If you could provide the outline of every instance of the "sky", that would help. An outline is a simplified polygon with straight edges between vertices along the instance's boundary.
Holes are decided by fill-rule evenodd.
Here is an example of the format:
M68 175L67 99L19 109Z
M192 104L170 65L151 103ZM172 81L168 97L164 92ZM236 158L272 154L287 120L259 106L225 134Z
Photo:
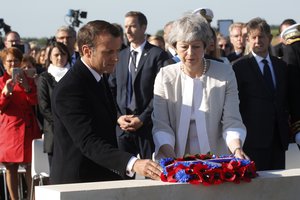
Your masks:
M214 18L212 24L213 27L217 27L218 20L231 19L236 22L246 22L255 17L260 17L265 19L271 25L279 25L285 18L291 18L300 23L300 17L299 13L300 1L296 0L286 0L282 1L276 0L188 0L103 0L51 0L47 1L43 0L0 0L0 18L3 18L5 23L11 26L11 29L17 31L23 37L49 37L53 36L58 28L63 25L70 25L70 20L66 15L69 9L83 11L87 11L87 19L80 18L82 22L79 28L86 22L99 19L115 23L124 24L124 15L129 11L140 11L146 15L148 21L147 34L154 34L159 30L163 29L163 26L169 21L174 20L180 17L185 13L200 8L209 8L213 10L214 14Z

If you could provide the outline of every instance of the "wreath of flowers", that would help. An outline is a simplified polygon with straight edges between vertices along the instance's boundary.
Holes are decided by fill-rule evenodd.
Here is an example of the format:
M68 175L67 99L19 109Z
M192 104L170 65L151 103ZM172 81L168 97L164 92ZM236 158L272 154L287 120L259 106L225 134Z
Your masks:
M161 174L161 180L165 182L175 182L195 184L212 185L220 184L226 182L240 183L241 181L250 182L252 178L254 178L258 176L254 162L249 160L236 158L232 155L217 156L209 154L206 155L202 154L195 155L189 155L182 158L165 158L160 160L159 162L163 169L163 171Z

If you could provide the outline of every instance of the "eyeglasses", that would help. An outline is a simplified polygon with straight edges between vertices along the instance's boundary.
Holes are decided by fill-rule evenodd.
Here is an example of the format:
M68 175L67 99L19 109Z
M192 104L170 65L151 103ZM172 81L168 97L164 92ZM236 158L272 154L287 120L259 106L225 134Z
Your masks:
M21 41L19 40L8 40L5 42L14 43L19 43Z
M20 60L16 59L12 60L6 60L7 63L20 63Z

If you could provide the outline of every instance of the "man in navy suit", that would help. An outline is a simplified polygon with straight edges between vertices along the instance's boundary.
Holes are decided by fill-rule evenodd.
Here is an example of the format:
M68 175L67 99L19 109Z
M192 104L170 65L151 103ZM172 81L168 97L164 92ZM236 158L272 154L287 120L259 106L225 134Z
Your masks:
M154 80L159 70L163 65L164 61L168 59L167 53L163 50L147 42L145 38L145 33L147 26L147 20L144 14L140 12L132 11L125 14L125 27L124 31L130 44L130 46L120 52L120 59L116 66L116 71L110 78L110 82L112 90L115 96L118 109L118 124L116 128L118 140L119 148L135 155L140 154L141 158L151 158L154 151L154 145L152 137L152 124L151 115L153 108L152 104ZM133 59L131 56L133 50L135 52L134 67L132 67Z
M234 63L233 68L235 72L237 80L240 100L240 110L243 121L247 129L247 136L243 147L245 152L251 159L255 161L258 170L272 170L285 168L285 151L287 150L289 142L289 124L299 120L300 118L299 106L293 104L293 100L299 102L299 94L298 90L291 90L292 86L292 82L291 74L288 70L286 63L276 57L270 55L268 50L272 37L269 26L266 21L260 18L254 18L247 23L248 37L248 42L251 52Z
M54 89L52 105L54 122L54 145L53 162L51 167L50 180L53 184L76 183L81 182L106 181L124 179L128 176L133 176L134 172L140 175L149 177L153 179L160 179L160 169L159 165L151 160L144 160L138 159L129 153L122 151L117 148L117 144L115 132L116 118L115 108L106 78L103 74L113 72L115 65L118 60L118 55L121 44L121 35L117 28L113 25L105 21L97 20L88 23L79 30L78 37L78 44L81 55L82 56L61 80Z
M66 45L68 49L69 53L71 57L71 66L73 66L78 58L80 57L79 52L75 51L76 36L76 32L73 27L67 26L61 26L56 32L56 33L55 37L56 41L60 42Z

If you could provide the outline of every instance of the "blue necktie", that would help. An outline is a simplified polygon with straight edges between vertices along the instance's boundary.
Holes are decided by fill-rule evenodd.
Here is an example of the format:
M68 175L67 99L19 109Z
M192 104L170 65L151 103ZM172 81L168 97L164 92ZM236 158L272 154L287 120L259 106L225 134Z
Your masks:
M265 59L263 59L262 62L264 63L263 74L265 80L270 89L273 91L275 90L275 86L274 85L272 76L271 72L270 67L268 64L268 61Z

